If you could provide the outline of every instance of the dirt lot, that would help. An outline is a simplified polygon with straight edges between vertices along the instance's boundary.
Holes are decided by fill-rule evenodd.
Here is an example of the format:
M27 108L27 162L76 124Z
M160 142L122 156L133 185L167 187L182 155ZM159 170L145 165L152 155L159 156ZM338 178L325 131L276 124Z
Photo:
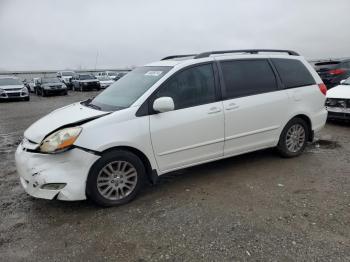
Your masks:
M85 261L161 261L165 260L180 261L350 261L350 124L328 123L326 127L318 136L320 141L309 145L305 154L295 159L282 159L271 149L244 155L166 175L157 186L147 186L136 200L129 204L118 208L100 208L87 201L77 202L64 202L33 199L24 192L19 183L14 163L14 151L25 129L34 121L56 108L95 95L95 93L70 93L67 97L40 98L33 96L30 102L0 103L0 261L66 261L70 260Z

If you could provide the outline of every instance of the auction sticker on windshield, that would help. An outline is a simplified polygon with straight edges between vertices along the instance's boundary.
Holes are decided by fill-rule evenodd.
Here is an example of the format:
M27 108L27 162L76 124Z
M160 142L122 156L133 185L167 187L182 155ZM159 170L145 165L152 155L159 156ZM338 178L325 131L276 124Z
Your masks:
M145 75L150 76L158 76L162 74L164 72L162 71L149 71L145 73Z

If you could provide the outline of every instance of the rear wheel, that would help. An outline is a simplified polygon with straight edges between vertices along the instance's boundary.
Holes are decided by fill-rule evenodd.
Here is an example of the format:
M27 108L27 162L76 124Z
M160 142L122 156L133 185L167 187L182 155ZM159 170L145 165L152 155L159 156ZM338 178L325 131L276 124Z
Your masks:
M310 131L308 126L304 120L300 118L295 118L290 121L286 125L282 132L277 148L280 154L284 157L294 157L300 155L304 150L306 146Z
M88 177L86 189L87 196L95 203L102 206L115 206L124 204L134 199L144 182L145 172L145 168L141 160L134 154L128 151L116 150L107 153L94 164L91 169Z

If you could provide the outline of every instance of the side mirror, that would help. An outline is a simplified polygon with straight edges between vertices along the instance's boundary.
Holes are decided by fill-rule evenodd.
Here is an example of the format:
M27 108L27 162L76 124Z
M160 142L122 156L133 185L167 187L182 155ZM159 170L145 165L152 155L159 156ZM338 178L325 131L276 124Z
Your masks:
M156 112L160 112L161 113L171 111L175 108L173 99L170 97L160 97L155 100L153 104L153 108Z
M342 84L347 80L343 79L345 80L342 80L341 79L340 84Z

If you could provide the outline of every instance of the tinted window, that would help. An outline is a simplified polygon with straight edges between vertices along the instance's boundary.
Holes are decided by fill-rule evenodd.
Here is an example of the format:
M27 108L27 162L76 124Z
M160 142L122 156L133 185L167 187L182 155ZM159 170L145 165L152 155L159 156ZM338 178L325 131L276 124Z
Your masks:
M222 71L226 88L226 94L227 98L239 97L257 94L266 92L275 91L277 90L276 81L275 76L271 67L267 60L238 60L234 61L227 61L221 62Z
M180 109L204 104L213 102L216 100L215 91L215 85L213 69L211 64L207 64L190 68L180 72L175 75L163 85L155 95L156 98L163 97L171 97L174 101L175 109Z
M273 62L286 89L287 88L290 88L310 85L316 84L314 79L308 70L301 61L292 59L279 59L275 58L277 59L272 59Z

